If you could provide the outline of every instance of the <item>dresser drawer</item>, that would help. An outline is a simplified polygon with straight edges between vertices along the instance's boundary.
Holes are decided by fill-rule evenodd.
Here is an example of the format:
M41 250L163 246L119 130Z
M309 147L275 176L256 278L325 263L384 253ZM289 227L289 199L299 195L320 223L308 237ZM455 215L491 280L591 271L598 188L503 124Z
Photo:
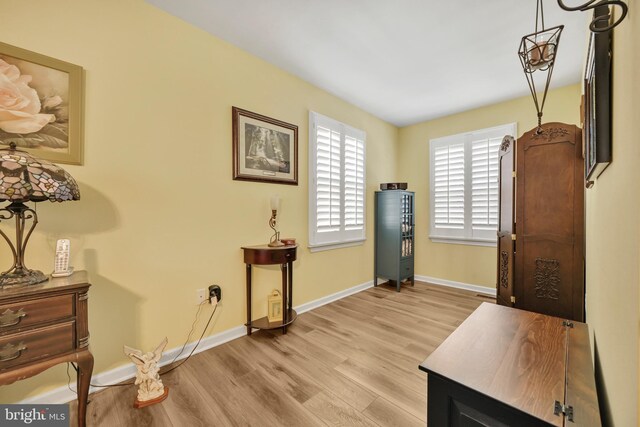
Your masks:
M73 316L74 294L68 294L43 298L27 300L20 302L0 305L0 334L17 329L39 324L39 323L59 320Z
M401 280L403 280L410 277L414 275L414 262L413 258L406 258L401 261L399 267L399 273Z
M25 332L8 335L0 338L0 371L15 366L62 354L73 350L75 346L74 338L75 324L74 320L63 323L44 327Z

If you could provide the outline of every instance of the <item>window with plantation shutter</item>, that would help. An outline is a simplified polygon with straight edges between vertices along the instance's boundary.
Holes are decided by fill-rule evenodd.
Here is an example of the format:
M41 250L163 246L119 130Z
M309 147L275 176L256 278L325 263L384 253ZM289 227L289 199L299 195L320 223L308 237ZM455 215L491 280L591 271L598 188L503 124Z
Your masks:
M430 147L430 239L443 242L484 245L495 245L498 219L498 153L501 142L505 135L517 135L516 123L430 140Z
M365 148L366 133L315 112L310 112L309 177L309 247L313 250L327 249L362 243L365 238Z

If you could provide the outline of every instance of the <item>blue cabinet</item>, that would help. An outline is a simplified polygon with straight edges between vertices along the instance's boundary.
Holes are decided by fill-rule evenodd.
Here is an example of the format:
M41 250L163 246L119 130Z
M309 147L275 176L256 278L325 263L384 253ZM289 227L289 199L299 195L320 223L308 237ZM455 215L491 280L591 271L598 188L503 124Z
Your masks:
M374 285L377 286L378 277L394 281L398 292L400 291L400 285L403 280L410 279L412 287L414 283L414 235L415 225L414 202L414 192L399 190L389 190L385 191L376 191L375 196L375 221L374 266Z

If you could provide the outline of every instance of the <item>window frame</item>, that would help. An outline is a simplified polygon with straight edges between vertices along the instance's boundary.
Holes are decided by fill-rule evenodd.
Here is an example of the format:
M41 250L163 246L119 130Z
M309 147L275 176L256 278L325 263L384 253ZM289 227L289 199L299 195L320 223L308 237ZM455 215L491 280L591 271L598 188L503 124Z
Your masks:
M308 155L309 165L309 212L308 219L309 235L308 248L313 252L349 247L363 244L366 240L366 228L367 224L366 217L367 197L366 174L366 132L336 120L313 111L309 111L309 151ZM341 203L340 214L340 230L323 233L317 231L317 129L318 125L322 126L340 134L340 199ZM362 191L363 215L362 229L356 229L346 230L345 219L345 140L347 136L363 141L363 187Z
M488 230L474 229L472 222L472 183L473 179L472 168L473 142L481 137L487 139L502 138L506 135L517 136L517 122L505 124L437 138L429 140L429 238L432 242L495 247L497 243L497 230ZM455 145L463 144L464 148L464 224L463 228L436 228L435 221L435 150L440 147Z

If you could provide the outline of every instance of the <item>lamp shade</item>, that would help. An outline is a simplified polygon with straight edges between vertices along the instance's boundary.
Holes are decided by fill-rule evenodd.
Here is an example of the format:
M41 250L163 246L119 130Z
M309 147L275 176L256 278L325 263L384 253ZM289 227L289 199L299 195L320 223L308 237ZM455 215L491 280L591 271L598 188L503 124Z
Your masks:
M26 152L16 149L14 143L8 148L0 149L0 201L18 202L22 203L30 201L37 202L48 200L54 202L60 202L80 199L80 193L76 181L64 169L50 162L36 158Z
M55 202L60 202L80 199L80 193L76 182L65 170L50 162L38 159L23 151L17 150L15 144L11 143L9 148L0 149L0 202L10 202L7 206L0 208L0 222L11 219L15 219L15 228L16 238L14 244L6 233L0 228L0 234L8 244L13 255L13 264L10 269L0 274L0 288L11 286L31 285L46 281L47 277L41 271L29 269L24 265L24 255L28 241L38 221L38 216L35 210L25 205L26 202L38 202L48 200ZM27 221L31 221L31 226L27 228Z

